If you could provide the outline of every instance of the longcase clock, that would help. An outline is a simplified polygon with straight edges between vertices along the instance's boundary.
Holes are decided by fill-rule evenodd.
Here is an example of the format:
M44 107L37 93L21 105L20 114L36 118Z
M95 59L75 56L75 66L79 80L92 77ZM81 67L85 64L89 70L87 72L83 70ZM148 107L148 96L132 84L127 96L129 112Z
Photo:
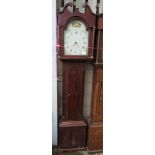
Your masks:
M87 142L88 148L88 152L98 152L102 151L103 145L103 14L99 14L98 16L97 14L97 21L95 45L95 50L94 54L95 60L93 64L94 69L93 78L92 89L91 108L91 112L90 116L87 120L88 124L88 137Z
M85 68L86 62L93 60L94 56L94 46L95 28L96 16L92 12L89 6L85 4L85 13L80 13L78 9L74 7L73 13L68 10L68 6L72 6L72 4L68 3L61 12L58 13L58 30L57 28L58 34L58 58L63 61L63 114L59 122L59 147L61 151L67 151L82 150L86 148L86 133L87 125L85 120L83 116L83 102L84 80Z

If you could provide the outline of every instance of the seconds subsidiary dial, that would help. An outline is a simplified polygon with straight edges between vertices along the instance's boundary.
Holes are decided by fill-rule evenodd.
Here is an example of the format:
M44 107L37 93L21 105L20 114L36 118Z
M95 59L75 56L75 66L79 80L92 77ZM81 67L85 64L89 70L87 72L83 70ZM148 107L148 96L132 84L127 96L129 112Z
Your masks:
M67 55L84 55L82 56L86 55L87 57L88 53L88 31L87 31L85 26L81 21L77 20L72 20L74 21L70 22L67 28L64 32L64 54Z

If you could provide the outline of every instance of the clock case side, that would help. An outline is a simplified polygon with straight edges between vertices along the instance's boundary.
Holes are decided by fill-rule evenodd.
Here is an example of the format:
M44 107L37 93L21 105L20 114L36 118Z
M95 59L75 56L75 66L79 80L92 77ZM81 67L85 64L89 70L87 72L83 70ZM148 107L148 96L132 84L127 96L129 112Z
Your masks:
M90 7L87 4L85 7L85 13L81 13L77 7L74 12L70 12L68 9L68 6L72 6L72 3L68 3L61 12L58 13L57 20L58 24L57 29L58 36L57 41L58 45L57 46L58 54L58 58L61 60L66 60L75 61L73 60L82 61L90 61L94 59L94 45L95 31L96 19L96 15L92 12ZM78 20L84 23L85 27L89 34L88 47L88 54L87 56L79 55L65 55L64 52L64 32L70 22L74 20Z
M96 25L95 41L95 46L94 55L94 59L93 63L96 65L101 66L103 65L103 14L99 14L99 16L98 14L96 18L97 24L96 22L97 27Z

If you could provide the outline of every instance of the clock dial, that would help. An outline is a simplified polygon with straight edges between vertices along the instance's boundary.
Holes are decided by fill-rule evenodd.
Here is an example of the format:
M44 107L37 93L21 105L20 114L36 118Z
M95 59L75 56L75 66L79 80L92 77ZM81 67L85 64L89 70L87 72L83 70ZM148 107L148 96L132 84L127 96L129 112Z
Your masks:
M70 22L67 28L64 33L64 54L67 55L88 55L88 31L87 31L85 26L81 21L77 20L72 20L74 21Z

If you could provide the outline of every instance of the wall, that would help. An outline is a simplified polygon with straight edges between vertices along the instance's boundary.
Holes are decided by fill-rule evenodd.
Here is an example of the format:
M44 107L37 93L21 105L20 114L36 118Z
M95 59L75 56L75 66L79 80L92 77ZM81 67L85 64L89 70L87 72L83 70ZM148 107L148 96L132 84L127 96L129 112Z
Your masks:
M56 1L52 1L52 35L53 33L52 38L52 145L57 145L57 119L58 121L57 116L57 77L56 72L57 68L56 57L56 45L55 47L56 43Z

